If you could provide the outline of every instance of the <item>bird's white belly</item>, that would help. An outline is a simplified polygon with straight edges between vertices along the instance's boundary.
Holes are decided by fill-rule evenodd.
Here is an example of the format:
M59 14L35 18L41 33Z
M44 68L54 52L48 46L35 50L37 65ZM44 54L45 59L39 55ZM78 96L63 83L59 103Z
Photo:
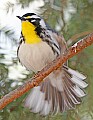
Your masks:
M42 41L42 42L35 44L27 44L23 42L22 43L19 48L18 55L19 58L21 63L29 70L32 70L36 72L37 71L39 71L43 68L50 62L55 59L55 56L51 48L47 43Z

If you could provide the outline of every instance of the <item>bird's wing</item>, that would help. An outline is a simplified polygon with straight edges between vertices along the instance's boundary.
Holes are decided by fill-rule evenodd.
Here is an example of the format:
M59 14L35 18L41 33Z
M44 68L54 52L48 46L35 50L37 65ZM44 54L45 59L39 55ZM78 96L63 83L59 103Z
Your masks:
M68 49L67 46L65 38L64 39L63 35L59 35L57 32L53 31L51 31L52 36L54 39L55 40L56 40L59 46L60 53L61 57L66 51ZM68 61L66 61L63 66L66 65L67 67Z
M62 36L64 35L59 35L57 32L53 31L51 31L51 33L53 37L57 42L59 46L61 54L62 55L67 49L67 45L64 37Z

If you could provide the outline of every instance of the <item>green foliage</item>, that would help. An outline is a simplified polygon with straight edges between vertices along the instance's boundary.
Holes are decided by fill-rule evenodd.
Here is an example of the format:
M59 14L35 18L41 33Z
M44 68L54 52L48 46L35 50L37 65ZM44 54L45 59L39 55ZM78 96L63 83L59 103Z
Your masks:
M17 0L18 3L21 4L23 8L29 6L29 3L33 1L34 0Z
M79 33L86 31L93 30L93 24L92 23L93 19L92 15L93 17L93 12L91 12L93 9L93 3L89 3L88 0L82 0L74 1L72 0L71 2L74 7L75 7L76 11L76 13L72 15L71 19L68 24L66 33L67 35L67 39L72 36Z
M36 114L31 113L30 110L27 109L23 107L23 102L27 94L24 95L11 103L5 108L1 111L0 112L0 120L18 120L16 119L23 120L48 120L93 120L93 86L92 88L93 82L93 56L93 49L92 44L91 46L87 48L82 52L69 60L69 66L74 69L78 70L85 74L87 76L87 80L86 80L89 84L88 88L86 90L87 95L82 100L82 104L77 106L76 109L72 110L52 116L43 117ZM42 15L52 28L57 28L54 26L58 25L61 26L60 22L59 22L61 18L61 22L63 25L60 30L59 32L62 32L65 37L67 40L73 36L74 35L83 32L91 30L93 30L93 4L92 0L76 0L78 1L72 0L52 0L52 3L50 0L46 2L42 8L40 8L40 11L44 11L42 14ZM3 63L0 62L0 97L2 97L10 91L18 87L18 84L13 87L11 87L11 84L16 81L14 80L10 80L8 77L9 71L9 67L14 65L18 66L17 59L13 59L12 62L14 62L10 65L7 65ZM66 21L65 16L66 11L70 5L72 6L72 9L74 9L74 12L68 12L70 17L68 21ZM33 1L31 0L19 0L16 2L19 2L24 8L29 5L29 2ZM4 60L5 58L5 54L0 54L0 60ZM25 76L27 77L23 79L23 82L30 76L28 75ZM18 80L17 83L22 82L22 81ZM78 40L76 38L75 40L72 44L76 41ZM1 51L1 47L0 49Z

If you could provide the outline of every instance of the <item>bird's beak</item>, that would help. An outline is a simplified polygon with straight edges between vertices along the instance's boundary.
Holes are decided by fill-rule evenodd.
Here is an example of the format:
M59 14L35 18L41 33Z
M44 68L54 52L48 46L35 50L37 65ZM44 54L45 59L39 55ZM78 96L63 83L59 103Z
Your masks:
M25 21L25 18L19 16L15 16L18 17L21 21Z

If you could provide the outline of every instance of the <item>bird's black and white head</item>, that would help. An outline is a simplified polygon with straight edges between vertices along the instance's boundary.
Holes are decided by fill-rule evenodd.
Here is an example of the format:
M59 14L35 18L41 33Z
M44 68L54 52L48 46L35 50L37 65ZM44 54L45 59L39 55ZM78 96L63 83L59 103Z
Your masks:
M25 42L30 43L35 43L40 42L40 38L38 37L41 37L42 31L47 28L46 25L46 24L43 19L43 18L38 15L37 15L34 13L26 13L28 14L24 14L22 17L18 16L17 17L21 20L22 26L22 36L24 36Z
M46 28L46 24L43 19L43 18L38 15L34 13L27 13L22 16L23 17L17 16L21 21L27 21L34 25L36 27Z

